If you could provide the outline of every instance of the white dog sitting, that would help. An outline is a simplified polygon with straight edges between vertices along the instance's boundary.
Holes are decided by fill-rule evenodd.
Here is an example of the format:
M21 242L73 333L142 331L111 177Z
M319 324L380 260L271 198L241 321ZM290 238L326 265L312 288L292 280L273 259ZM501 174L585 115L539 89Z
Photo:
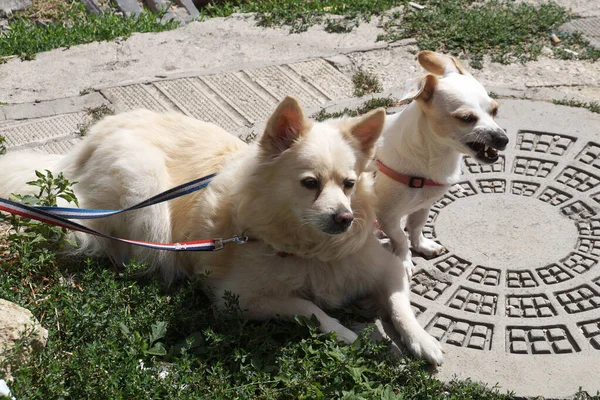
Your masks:
M401 113L388 116L377 153L378 170L376 181L376 191L379 202L378 220L381 228L390 239L395 253L400 257L410 277L414 272L408 239L401 225L401 219L407 215L406 227L412 248L423 255L429 257L439 254L443 248L433 240L424 237L422 231L427 219L430 208L460 176L462 155L467 154L484 163L494 163L498 158L498 150L503 150L508 143L507 134L494 121L498 111L498 105L479 82L473 78L456 58L424 50L418 54L418 62L430 73L418 79L410 81L407 93L401 101L415 100Z

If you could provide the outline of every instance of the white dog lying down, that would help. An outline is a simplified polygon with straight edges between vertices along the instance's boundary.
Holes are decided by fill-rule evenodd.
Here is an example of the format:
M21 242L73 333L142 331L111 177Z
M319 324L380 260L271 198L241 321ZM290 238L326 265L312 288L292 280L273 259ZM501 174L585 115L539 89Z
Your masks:
M467 154L484 163L494 163L498 158L497 150L503 150L509 142L504 130L497 125L494 119L498 111L498 104L490 98L484 87L469 74L459 61L452 57L424 50L418 56L419 63L430 73L409 83L409 89L402 100L415 99L402 113L387 117L380 145L377 150L379 171L376 180L376 193L379 201L377 215L381 228L390 238L394 251L401 259L410 278L414 272L414 266L411 260L408 239L401 226L401 218L407 215L406 227L412 248L423 255L431 257L442 252L442 246L430 239L424 237L422 231L429 214L430 207L443 196L449 186L460 178L462 155Z
M366 172L384 124L384 109L375 110L360 118L317 123L307 120L297 100L288 97L281 102L270 119L263 135L255 145L249 146L216 126L177 114L159 114L148 111L136 111L106 118L92 128L88 137L66 157L25 153L9 154L0 158L0 171L10 171L0 184L1 197L24 191L23 182L33 179L33 169L63 171L68 179L79 182L74 188L82 208L122 209L179 184L216 172L220 172L207 189L145 209L85 223L95 229L119 237L164 243L247 235L251 240L244 245L228 244L222 251L207 253L171 253L140 248L77 234L78 252L94 255L107 254L120 263L134 257L160 269L166 282L171 283L177 276L208 272L207 281L216 302L222 304L225 290L237 295L245 317L252 319L287 318L297 315L318 317L322 332L335 331L339 339L349 343L356 339L357 335L324 312L322 308L335 308L361 296L373 296L387 313L411 352L435 365L443 363L443 351L439 343L418 324L409 302L409 280L400 259L382 247L374 234L375 206L372 172Z

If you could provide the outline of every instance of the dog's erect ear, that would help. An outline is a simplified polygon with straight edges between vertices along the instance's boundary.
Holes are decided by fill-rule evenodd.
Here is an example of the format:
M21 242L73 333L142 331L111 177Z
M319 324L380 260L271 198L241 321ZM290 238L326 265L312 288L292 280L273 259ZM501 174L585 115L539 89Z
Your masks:
M420 78L412 79L408 80L405 86L405 92L400 101L401 102L409 100L419 100L424 102L428 102L432 97L438 80L436 76L431 74L428 74Z
M419 64L428 71L434 74L442 76L452 73L457 73L465 75L470 75L466 68L462 64L459 60L454 57L430 51L421 51L417 57Z
M282 152L287 149L306 131L307 121L300 105L296 99L288 96L280 102L276 109L269 119L260 143L261 147L267 152L278 153Z
M363 152L367 152L371 151L381 134L384 126L386 113L384 108L379 108L369 112L363 116L351 127L350 131L353 137L358 141Z

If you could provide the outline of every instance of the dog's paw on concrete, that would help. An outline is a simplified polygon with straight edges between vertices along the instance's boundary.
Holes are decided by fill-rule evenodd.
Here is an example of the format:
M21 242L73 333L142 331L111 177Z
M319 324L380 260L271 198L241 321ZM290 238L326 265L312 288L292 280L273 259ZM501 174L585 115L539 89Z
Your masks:
M420 335L409 338L406 344L409 350L415 357L426 360L428 362L435 368L442 365L445 352L439 341L425 331L423 330Z
M433 240L427 238L423 238L420 242L412 246L412 249L416 252L422 255L427 258L432 258L440 255L445 252L445 248Z

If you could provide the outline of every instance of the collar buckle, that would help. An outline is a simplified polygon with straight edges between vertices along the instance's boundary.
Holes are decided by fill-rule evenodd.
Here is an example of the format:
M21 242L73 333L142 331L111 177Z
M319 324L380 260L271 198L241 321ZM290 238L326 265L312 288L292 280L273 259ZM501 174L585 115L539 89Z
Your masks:
M412 188L423 188L425 185L425 178L421 177L410 177L409 180L408 186Z

